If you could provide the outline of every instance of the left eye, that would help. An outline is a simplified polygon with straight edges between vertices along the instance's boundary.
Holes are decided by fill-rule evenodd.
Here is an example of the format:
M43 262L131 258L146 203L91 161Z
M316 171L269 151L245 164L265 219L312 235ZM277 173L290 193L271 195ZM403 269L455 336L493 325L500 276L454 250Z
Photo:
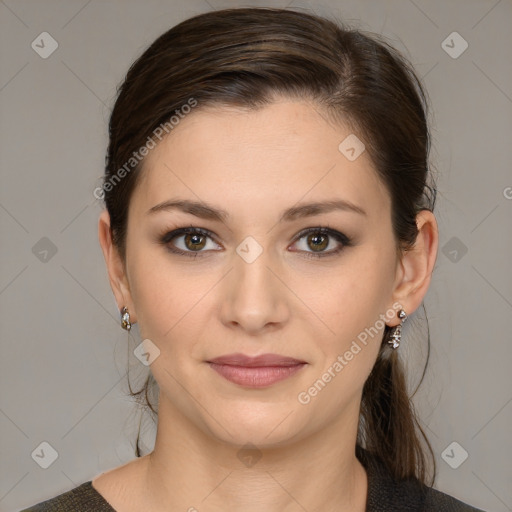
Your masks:
M328 256L339 253L345 246L350 246L350 239L344 234L334 230L320 227L321 228L310 228L300 233L297 237L297 241L305 239L306 247L312 247L315 249L311 252L304 250L306 257L319 257ZM327 251L326 248L332 245L329 240L334 239L338 244L338 248L332 249Z

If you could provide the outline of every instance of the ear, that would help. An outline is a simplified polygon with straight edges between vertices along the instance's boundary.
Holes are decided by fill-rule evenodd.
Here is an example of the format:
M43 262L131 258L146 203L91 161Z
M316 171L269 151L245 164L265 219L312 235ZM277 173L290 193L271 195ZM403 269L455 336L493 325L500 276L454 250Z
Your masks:
M117 248L113 245L110 226L110 217L106 209L100 215L98 225L98 230L99 242L102 249L106 264L111 287L115 297L119 312L125 305L129 310L131 324L136 322L136 314L134 305L132 299L128 280L124 263Z
M416 222L419 233L412 249L403 253L397 267L395 286L393 294L395 301L399 303L409 316L420 306L429 288L431 277L437 256L438 244L438 231L437 222L433 213L428 210L421 210L416 217ZM400 321L397 316L396 321L392 326L397 325Z

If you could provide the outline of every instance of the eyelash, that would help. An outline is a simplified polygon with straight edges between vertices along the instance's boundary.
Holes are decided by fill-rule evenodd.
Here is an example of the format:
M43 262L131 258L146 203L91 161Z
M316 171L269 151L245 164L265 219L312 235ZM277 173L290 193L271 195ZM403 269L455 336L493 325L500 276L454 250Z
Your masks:
M306 251L297 251L303 252L305 258L313 259L333 256L339 254L344 248L352 245L352 240L344 234L328 227L317 227L313 228L308 228L300 232L295 239L293 243L297 242L309 234L312 233L330 236L343 245L340 248L326 252L320 252L318 253ZM183 235L199 235L211 238L215 242L212 233L207 230L191 226L176 229L172 231L164 233L160 238L160 243L166 247L172 253L194 258L204 256L200 253L206 251L183 251L171 246L170 242L176 238Z

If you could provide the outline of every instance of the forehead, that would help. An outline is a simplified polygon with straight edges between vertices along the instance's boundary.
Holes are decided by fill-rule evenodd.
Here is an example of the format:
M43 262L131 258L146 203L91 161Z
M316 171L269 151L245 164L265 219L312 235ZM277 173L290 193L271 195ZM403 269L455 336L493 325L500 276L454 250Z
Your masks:
M346 126L331 123L321 111L311 103L303 101L281 100L257 110L243 110L232 107L198 108L182 118L169 135L146 156L142 177L132 199L134 208L145 211L156 204L176 196L220 204L238 216L282 210L283 205L320 200L324 198L342 198L360 206L368 212L382 213L389 205L388 193L379 179L367 151L351 162L338 147L353 132ZM364 134L358 136L364 141Z

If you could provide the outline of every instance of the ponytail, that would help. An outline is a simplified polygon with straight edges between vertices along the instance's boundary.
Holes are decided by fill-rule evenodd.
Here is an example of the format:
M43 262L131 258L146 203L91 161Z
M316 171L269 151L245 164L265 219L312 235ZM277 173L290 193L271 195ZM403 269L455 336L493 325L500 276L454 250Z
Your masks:
M436 467L433 450L417 418L414 406L408 394L403 366L397 352L388 345L387 340L390 328L386 326L383 342L375 364L363 388L357 444L366 449L383 462L392 476L397 480L416 478L422 483L431 487L434 483ZM428 481L428 472L427 459L418 434L422 436L429 452L433 470L430 480ZM420 383L424 378L428 357ZM427 343L430 349L430 338Z

